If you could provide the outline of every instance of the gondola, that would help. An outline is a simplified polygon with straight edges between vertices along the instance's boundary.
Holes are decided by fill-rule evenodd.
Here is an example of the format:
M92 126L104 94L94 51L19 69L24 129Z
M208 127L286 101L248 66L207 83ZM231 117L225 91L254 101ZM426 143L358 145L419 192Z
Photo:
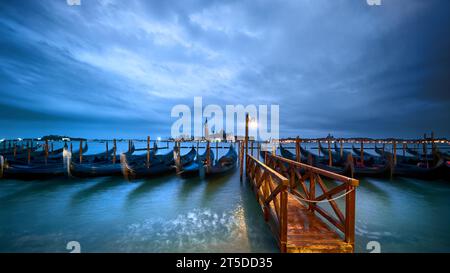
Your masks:
M67 152L67 144L63 148L55 150L53 154L49 154L47 158L45 158L45 151L40 151L30 155L30 164L33 165L53 164L62 163L64 156L63 152L65 148ZM14 158L6 158L10 165L28 165L28 154L26 157L22 156ZM78 150L70 155L72 158L79 157L80 151ZM83 154L87 152L89 147L87 143L85 143L82 152Z
M140 161L129 162L125 156L121 157L121 163L123 168L124 176L128 178L134 178L153 177L164 174L174 172L177 168L176 164L181 167L190 164L195 159L196 151L193 146L190 151L186 155L180 156L179 162L177 162L173 151L161 156L156 155L149 165L148 167L145 161L138 160Z
M424 162L408 156L401 156L397 155L397 163L393 167L393 176L399 176L404 177L415 178L425 180L432 180L442 178L446 179L449 170L446 166L446 162L444 158L440 157L438 152L437 157L436 164L430 167L426 167L433 164L431 160L427 164ZM384 154L393 158L392 153L385 151Z
M214 164L206 167L205 175L208 176L213 176L222 175L228 173L233 170L236 166L237 160L237 154L235 150L234 145L231 144L229 149L227 153L223 156Z
M396 176L415 178L425 180L433 180L441 178L446 178L447 173L450 169L447 168L446 163L442 158L435 166L428 168L424 167L420 167L415 165L399 163L395 165L393 173L395 177Z
M195 161L190 164L189 164L182 168L182 170L177 173L179 175L184 178L195 177L200 175L202 171L202 170L205 166L205 162L207 157L207 151L205 151L202 155L198 155ZM212 150L210 150L210 153L209 162L214 162L214 154Z
M14 165L14 166L7 164L2 164L0 175L4 178L25 180L34 180L47 179L55 177L59 177L67 175L67 171L68 169L66 164L62 163L57 164L37 165Z
M123 169L118 157L117 162L112 163L112 156L106 157L104 152L99 154L86 156L87 158L83 157L82 163L76 163L76 160L71 160L70 165L70 175L77 177L95 177L114 176L118 176L122 175ZM129 151L120 155L119 157L126 156L130 156L134 151L134 144ZM112 149L111 153L115 151ZM108 153L110 152L108 149Z
M343 175L347 175L351 174L351 169L349 165L344 163L340 162L342 164L330 166L324 162L329 160L327 159L321 158L317 156L314 155L308 151L302 148L301 147L302 161L305 162L312 161L311 163L316 167L332 172ZM296 155L295 155L290 151L280 145L280 152L282 156L283 157L291 160L296 161ZM306 154L306 157L302 156ZM306 158L310 158L309 160Z

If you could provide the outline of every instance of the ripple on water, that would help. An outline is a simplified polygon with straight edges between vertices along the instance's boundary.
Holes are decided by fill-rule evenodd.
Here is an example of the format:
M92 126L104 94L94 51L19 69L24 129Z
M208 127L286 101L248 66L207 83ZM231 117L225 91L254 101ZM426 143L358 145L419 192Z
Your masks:
M235 249L235 251L248 251L248 240L241 214L234 211L230 211L218 213L210 209L194 209L187 213L178 215L174 218L170 219L148 219L141 222L132 224L128 226L122 239L118 240L121 249L128 251L141 252L191 252L230 251L230 249Z

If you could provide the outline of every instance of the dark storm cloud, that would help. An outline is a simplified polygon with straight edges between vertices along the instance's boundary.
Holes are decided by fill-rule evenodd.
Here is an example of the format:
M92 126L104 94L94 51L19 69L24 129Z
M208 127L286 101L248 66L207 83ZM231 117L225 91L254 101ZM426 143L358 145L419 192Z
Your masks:
M78 7L68 6L64 0L48 1L1 1L0 9L0 137L66 132L91 136L120 136L169 135L171 122L170 113L172 106L181 103L192 105L193 96L203 96L203 104L280 104L280 123L281 135L315 136L330 133L337 135L397 136L419 136L425 131L434 130L437 135L450 135L450 74L450 20L448 14L450 3L445 0L422 1L402 0L384 0L380 7L369 7L364 0L352 1L128 1L119 0L85 1Z

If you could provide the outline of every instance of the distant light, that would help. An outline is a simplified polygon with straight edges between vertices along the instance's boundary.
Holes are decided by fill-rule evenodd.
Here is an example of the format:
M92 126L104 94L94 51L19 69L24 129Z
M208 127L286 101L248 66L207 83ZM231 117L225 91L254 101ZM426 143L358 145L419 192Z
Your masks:
M24 140L21 138L16 139L19 141L20 141Z
M258 124L256 118L252 118L249 123L250 128L252 129L256 129L258 126Z
M0 139L0 143L5 141L4 137L3 139Z
M157 140L160 141L161 141L161 137L157 137Z
M42 140L40 139L42 138L37 138L38 141Z

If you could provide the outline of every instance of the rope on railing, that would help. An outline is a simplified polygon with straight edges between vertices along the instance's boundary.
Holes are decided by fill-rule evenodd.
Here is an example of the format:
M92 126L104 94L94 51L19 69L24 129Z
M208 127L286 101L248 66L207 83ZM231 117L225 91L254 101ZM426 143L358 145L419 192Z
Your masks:
M331 199L319 200L321 201L306 199L302 198L296 195L294 195L294 197L303 201L310 203L323 203L333 201L341 198L345 196L355 190L355 188L352 189L343 194Z

